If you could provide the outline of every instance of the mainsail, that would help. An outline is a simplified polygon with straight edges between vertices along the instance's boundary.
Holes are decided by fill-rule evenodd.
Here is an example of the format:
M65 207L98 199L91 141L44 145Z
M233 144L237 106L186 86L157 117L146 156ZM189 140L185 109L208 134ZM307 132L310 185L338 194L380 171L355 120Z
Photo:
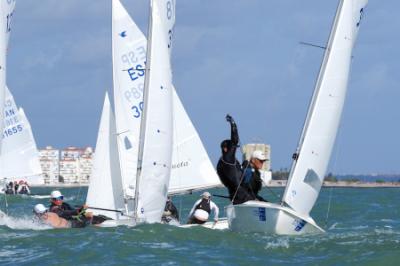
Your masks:
M143 107L143 96L144 82L147 40L136 25L132 20L119 0L112 0L112 36L113 70L114 104L115 109L117 137L121 171L123 182L123 186L126 198L133 198L134 194L134 187L136 178L141 118ZM129 210L133 212L133 205Z
M172 34L175 21L175 1L167 0L151 0L151 12L149 24L149 34L146 65L146 71L144 97L144 107L141 125L138 172L136 183L135 206L137 221L150 223L155 222L160 222L167 197L171 166L173 133L173 112L172 99L173 91L170 55Z
M112 111L107 93L106 92L98 134L95 153L94 155L92 172L87 196L86 205L93 207L98 207L106 209L119 210L124 210L124 199L117 147L117 139L114 115ZM104 211L100 210L93 210L96 215L102 214L116 220L121 218L117 212Z
M364 12L368 0L341 0L339 4L315 88L297 151L298 157L293 163L288 183L283 198L283 202L287 204L297 212L301 214L308 214L314 205L320 191L338 129L345 99L352 56L352 50L357 37L359 28Z
M144 35L137 26L122 5L119 0L113 0L113 56L114 78L114 99L119 148L121 163L121 170L125 186L131 194L135 183L138 149L138 139L140 132L140 123L143 106L144 71L146 58L146 49L147 41ZM204 189L220 185L219 179L197 132L185 110L174 87L173 90L173 150L171 176L169 187L169 193L185 193L200 189Z

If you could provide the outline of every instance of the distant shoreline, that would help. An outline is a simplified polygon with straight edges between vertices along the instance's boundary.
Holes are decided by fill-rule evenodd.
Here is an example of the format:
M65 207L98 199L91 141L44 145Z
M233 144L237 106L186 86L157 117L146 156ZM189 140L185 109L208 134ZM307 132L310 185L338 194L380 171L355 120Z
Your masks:
M29 187L38 188L59 188L57 187L66 188L70 188L83 187L87 187L90 185L88 184L66 184L58 183L56 184L52 184L36 185L32 185Z
M354 182L348 181L340 181L334 182L328 181L324 181L323 186L324 187L329 187L350 188L387 188L400 187L400 182L366 182L358 181ZM285 187L287 181L285 180L273 180L267 185L270 187Z

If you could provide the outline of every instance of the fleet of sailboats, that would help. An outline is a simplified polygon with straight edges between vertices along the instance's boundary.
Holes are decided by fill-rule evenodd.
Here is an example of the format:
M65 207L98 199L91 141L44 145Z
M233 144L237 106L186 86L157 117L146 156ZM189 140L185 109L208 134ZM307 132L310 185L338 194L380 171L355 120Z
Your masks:
M288 182L282 200L282 204L276 204L251 201L238 205L231 205L227 207L228 222L231 229L237 231L244 231L263 232L279 234L301 234L313 232L324 232L309 215L316 201L321 188L337 133L346 94L353 48L355 43L367 0L340 0L316 84L299 144L291 170Z
M117 138L120 169L109 175L107 179L118 179L122 186L117 189L119 201L106 209L124 210L124 216L114 212L113 216L123 224L129 219L136 216L147 222L159 222L165 203L166 193L173 194L188 193L197 190L219 186L220 182L206 151L170 80L170 64L169 60L173 27L175 16L175 1L152 1L152 14L149 26L149 43L122 5L119 0L112 0L112 28L114 87L114 101L116 128L116 133L103 137ZM92 186L96 181L98 171L95 166L90 183L87 202L89 206L105 206L90 195L98 194ZM150 101L143 93L149 89L143 85L150 86L157 83L156 89ZM95 214L107 215L112 211L93 210ZM100 126L97 145L101 142L101 128ZM168 93L172 93L165 102L166 96L159 97ZM96 147L95 164L96 166L98 150ZM115 224L115 221L107 221L106 224ZM150 67L153 60L156 67ZM136 206L135 198L143 199L138 201ZM160 151L167 152L161 157ZM165 47L169 49L161 49L165 41ZM166 184L160 180L170 180ZM146 214L148 208L153 211ZM140 143L140 138L146 141ZM143 114L150 114L149 118ZM167 104L162 107L160 103ZM167 146L162 147L161 142Z
M106 92L99 128L93 166L86 202L95 215L104 215L112 219L104 222L103 226L133 225L144 223L160 223L168 194L181 194L216 187L221 184L202 142L181 101L173 84L171 60L172 40L175 22L175 0L150 0L148 40L137 26L119 0L112 0L112 52L113 74L113 106ZM226 206L230 230L245 232L249 231L291 235L325 231L311 218L310 213L319 195L337 133L346 94L353 48L355 43L367 0L340 0L297 150L295 154L288 182L280 204L256 201L250 201L237 205ZM0 179L27 178L30 184L43 184L37 150L29 122L22 108L18 108L11 93L6 86L6 57L11 21L16 1L1 1L0 38L0 122L0 127L3 137L0 143Z

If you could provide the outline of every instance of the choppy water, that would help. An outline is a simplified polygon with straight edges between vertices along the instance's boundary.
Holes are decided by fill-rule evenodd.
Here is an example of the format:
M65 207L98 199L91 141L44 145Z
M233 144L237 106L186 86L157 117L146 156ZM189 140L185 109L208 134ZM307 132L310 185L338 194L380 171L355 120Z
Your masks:
M9 217L0 219L0 265L7 265L183 265L358 265L400 265L400 188L386 188L360 189L328 188L323 189L312 215L318 224L326 228L328 233L318 235L294 237L257 234L241 234L228 231L215 231L203 228L184 229L165 225L144 225L136 227L68 229L56 230L32 224L32 207L37 203L48 203L48 199L25 197L8 197ZM174 198L175 205L181 208L181 216L185 218L198 194ZM73 204L82 203L87 189L61 189L69 202ZM226 203L226 199L214 198L221 210ZM34 194L47 194L50 189L33 189ZM4 211L4 196L0 195L0 209ZM269 200L274 200L273 196L267 189L264 194ZM328 220L326 221L329 198L332 199ZM224 194L224 189L212 191L219 194ZM274 189L275 193L282 194L282 189Z

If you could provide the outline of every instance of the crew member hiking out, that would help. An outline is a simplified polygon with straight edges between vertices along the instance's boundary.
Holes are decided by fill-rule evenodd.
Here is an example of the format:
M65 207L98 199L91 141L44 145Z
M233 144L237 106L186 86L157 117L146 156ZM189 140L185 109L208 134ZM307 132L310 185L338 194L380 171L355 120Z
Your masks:
M217 205L212 201L211 200L211 195L209 192L205 192L201 195L201 199L195 202L189 214L189 217L188 224L203 224L207 222L210 214L212 210L214 213L214 220L215 224L218 221L219 209Z
M96 216L89 212L86 213L87 205L84 205L79 208L75 209L71 207L68 203L64 202L64 197L61 192L56 190L51 192L51 203L49 211L55 213L60 217L78 224L80 223L83 227L89 224L99 224L107 220L107 217L100 216ZM77 227L79 226L74 226Z
M245 188L241 187L240 184L243 174L241 165L236 158L236 150L238 146L239 142L239 138L237 126L233 118L228 114L226 116L226 121L230 123L231 131L231 139L227 139L221 142L221 149L222 155L219 160L217 166L217 172L221 181L228 190L230 200L235 204L239 204L247 201L255 199L255 197L252 197Z

